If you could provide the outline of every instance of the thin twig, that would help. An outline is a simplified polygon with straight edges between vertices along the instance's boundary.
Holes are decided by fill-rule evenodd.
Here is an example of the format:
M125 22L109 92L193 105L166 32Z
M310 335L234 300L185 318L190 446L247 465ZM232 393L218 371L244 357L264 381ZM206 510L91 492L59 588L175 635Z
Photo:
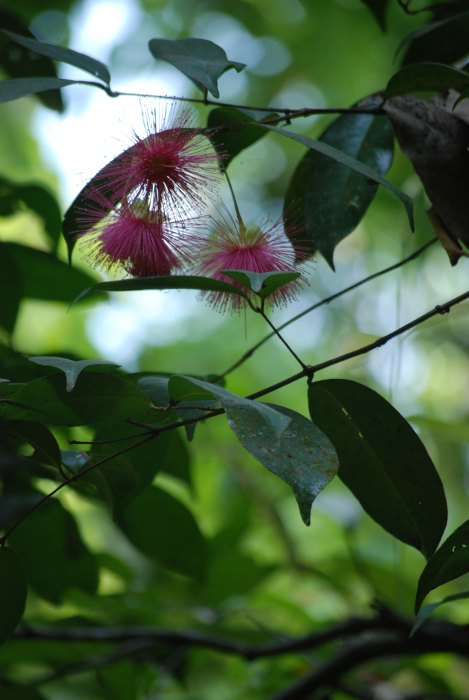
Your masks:
M278 327L279 332L291 324L302 318L306 315L359 287L381 276L397 269L420 256L423 252L437 241L437 237L435 237L424 244L409 255L396 263L366 277L314 304L291 318ZM255 353L261 346L276 335L273 331L264 337L248 350L233 364L221 374L217 376L217 379L222 379L239 367Z

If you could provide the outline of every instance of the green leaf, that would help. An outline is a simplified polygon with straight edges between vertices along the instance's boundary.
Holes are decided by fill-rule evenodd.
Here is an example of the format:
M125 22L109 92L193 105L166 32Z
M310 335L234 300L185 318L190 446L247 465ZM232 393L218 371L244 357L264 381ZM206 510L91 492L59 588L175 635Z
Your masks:
M443 92L451 88L459 92L463 91L469 87L469 73L443 64L426 62L406 66L393 76L388 83L384 95L385 99L397 95L408 93L414 93L420 91L430 91Z
M374 16L383 32L387 31L386 30L386 13L389 2L389 0L361 0L370 10Z
M190 377L172 376L169 383L170 396L174 400L205 399L211 394L219 399L226 412L229 424L241 443L258 461L283 480L292 488L299 506L301 516L305 524L309 524L312 501L337 472L338 464L335 451L328 439L310 420L291 410L281 407L245 399L214 385Z
M393 184L367 165L357 160L346 153L322 141L313 139L281 128L272 126L259 124L260 127L267 129L305 145L307 148L315 150L329 158L349 168L375 183L383 185L400 199L406 211L411 229L414 230L413 205L412 199Z
M154 38L149 41L149 50L155 58L168 62L189 78L200 89L205 93L210 92L214 97L219 98L218 80L223 73L232 68L239 72L245 68L246 64L230 61L223 49L216 44L208 40L197 38L186 38L178 40L171 40Z
M200 577L204 571L206 554L205 541L193 516L182 503L155 486L150 486L140 493L128 506L118 520L118 524L134 546L163 567L190 577Z
M3 33L0 32L0 64L6 75L12 78L57 77L55 65L52 60L44 56L34 53L15 43ZM5 29L34 38L26 23L15 11L10 12L4 7L0 7L0 26ZM38 95L38 99L47 107L61 113L64 109L62 98L60 90L45 91ZM24 17L24 5L23 1L21 13Z
M371 389L353 381L337 379L314 382L309 389L309 406L312 419L324 431L336 448L340 463L339 476L360 502L363 507L377 523L395 537L421 551L428 558L436 548L445 528L447 517L447 508L442 483L422 442L409 424L392 405Z
M18 267L13 256L6 248L2 251L0 243L0 326L10 334L13 332L23 296L22 282Z
M29 358L30 361L40 365L49 366L60 369L64 372L66 379L66 391L71 392L74 388L79 375L85 369L91 366L106 365L112 367L119 367L109 361L98 359L76 361L62 357L52 356L35 356Z
M378 188L377 182L371 182L356 171L316 150L309 150L300 162L293 176L285 199L284 216L287 230L293 231L290 237L297 241L303 256L305 251L312 254L319 250L333 270L333 255L336 245L357 227L375 196ZM344 114L335 120L320 137L319 142L351 157L370 168L381 176L387 172L391 165L393 156L394 138L391 124L387 117L364 114Z
M9 215L14 214L21 210L25 207L35 213L42 221L45 231L49 237L55 249L60 235L61 217L59 206L54 196L45 188L39 185L28 183L23 184L15 183L0 176L0 215Z
M97 590L98 580L98 569L96 560L82 542L75 520L59 501L50 499L30 514L12 534L9 539L12 546L19 555L27 574L28 582L38 595L55 604L62 602L67 591L74 588L93 594Z
M465 57L467 53L467 38L469 31L469 11L467 7L467 0L462 0L462 2L445 5L441 4L436 4L432 7L433 15L436 20L425 24L412 31L403 38L396 51L396 56L406 47L403 63L409 65L425 61L434 61L448 65L455 63L460 59ZM465 11L458 13L460 9ZM448 12L448 16L443 16Z
M453 580L469 572L469 520L466 521L449 536L429 560L420 577L416 597L415 610L418 611L426 595L432 590L443 584Z
M25 297L59 302L70 303L79 294L83 287L92 283L93 278L83 271L70 267L52 254L26 246L14 243L0 242L0 258L8 255L18 270L18 284L22 285L22 292Z
M18 99L26 96L51 90L56 90L70 85L79 84L89 84L85 81L69 80L52 77L38 77L34 78L18 78L8 79L0 81L0 103L4 103Z
M177 289L189 289L205 291L220 291L235 294L248 300L247 294L238 287L229 283L199 276L190 276L177 275L173 276L141 277L101 283L96 284L91 287L84 290L75 300L76 303L92 293L123 291L156 290Z
M16 553L11 549L4 546L0 548L0 644L3 644L11 635L23 616L26 602L27 586L24 569Z
M67 48L39 41L33 38L26 37L13 32L4 30L4 34L17 43L36 53L65 63L81 69L100 79L109 87L111 77L108 68L101 62L89 56Z
M412 637L415 633L437 608L446 603L452 602L469 598L469 592L465 592L461 593L455 594L446 597L439 601L424 606L419 610L409 636Z
M10 435L14 435L34 447L34 453L31 457L39 462L60 468L61 464L61 451L55 438L45 425L36 422L17 420L0 421L0 436L5 434Z
M276 291L280 287L300 277L300 273L296 272L273 272L259 273L241 270L222 270L223 274L240 283L247 288L250 289L262 299L264 299Z
M45 696L30 686L13 683L0 680L0 697L4 700L46 700Z
M67 426L93 424L106 421L148 418L150 402L146 395L128 380L118 376L87 371L80 375L78 383L72 392L66 392L63 374L58 372L35 380L21 386L9 397L11 403L2 405L0 412L5 418L14 419L37 420L48 422L54 425L63 425Z
M256 126L256 122L279 116L274 112L260 116L255 112L225 107L217 107L209 112L207 124L207 134L222 159L220 163L222 170L227 168L232 159L239 153L266 135L264 130Z

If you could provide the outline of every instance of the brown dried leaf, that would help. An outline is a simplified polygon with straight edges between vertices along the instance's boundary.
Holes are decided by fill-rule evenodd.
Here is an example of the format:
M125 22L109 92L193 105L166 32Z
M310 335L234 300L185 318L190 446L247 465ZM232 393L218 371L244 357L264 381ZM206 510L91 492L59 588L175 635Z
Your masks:
M398 96L388 99L382 107L392 122L396 138L404 152L411 161L424 186L433 208L433 213L430 217L433 225L437 222L437 232L454 266L461 255L459 241L469 246L469 115L465 103L460 103L453 113L452 109L457 94L440 95L431 100L425 100L409 95ZM451 241L451 255L449 248Z

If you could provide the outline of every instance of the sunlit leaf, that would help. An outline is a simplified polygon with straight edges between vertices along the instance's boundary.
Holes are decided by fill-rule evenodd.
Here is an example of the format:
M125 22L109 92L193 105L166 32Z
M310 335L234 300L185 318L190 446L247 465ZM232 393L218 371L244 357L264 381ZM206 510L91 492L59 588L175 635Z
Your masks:
M108 68L101 62L89 56L65 47L44 42L9 31L4 30L4 32L10 39L36 53L52 59L57 60L81 69L102 80L105 84L109 86L111 78Z
M370 516L393 536L418 549L428 558L435 550L445 528L447 517L447 508L442 483L422 442L410 425L390 403L368 387L349 380L336 379L313 382L309 389L309 405L312 419L326 434L336 448L340 463L339 476L360 502Z
M149 50L155 58L168 62L175 67L195 83L204 93L209 92L215 97L219 98L218 80L223 73L232 68L239 72L245 68L245 64L229 60L224 50L212 41L198 38L187 38L176 40L154 38L149 41Z
M449 536L429 560L420 577L416 597L415 608L417 612L427 594L432 590L469 572L469 520L466 521Z
M10 548L4 546L0 548L0 644L4 643L13 632L23 615L26 603L27 585L24 569L16 553Z
M364 177L356 171L316 150L311 149L305 155L297 167L290 184L285 201L284 214L287 231L291 231L290 238L297 243L302 255L307 251L312 254L319 250L334 270L333 256L336 245L354 230L360 222L377 193L378 183ZM345 114L334 120L321 136L318 143L329 146L359 161L381 176L390 168L393 156L394 138L391 123L386 117L367 114Z
M74 388L79 375L85 369L91 366L106 365L112 367L118 367L115 364L105 360L97 359L76 361L66 358L53 356L33 356L28 359L37 364L45 366L49 366L60 369L64 372L66 380L66 391L71 392Z

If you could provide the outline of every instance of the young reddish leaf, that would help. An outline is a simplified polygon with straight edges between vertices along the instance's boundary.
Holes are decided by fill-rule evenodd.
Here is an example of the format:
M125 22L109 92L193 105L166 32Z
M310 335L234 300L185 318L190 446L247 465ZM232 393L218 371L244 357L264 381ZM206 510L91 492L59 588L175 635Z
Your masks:
M339 476L360 502L362 506L377 523L395 537L421 551L428 558L434 552L443 533L447 518L447 506L442 484L434 466L422 442L410 425L391 404L374 391L354 381L337 379L314 382L309 389L309 406L312 419L327 435L337 450L340 464Z

